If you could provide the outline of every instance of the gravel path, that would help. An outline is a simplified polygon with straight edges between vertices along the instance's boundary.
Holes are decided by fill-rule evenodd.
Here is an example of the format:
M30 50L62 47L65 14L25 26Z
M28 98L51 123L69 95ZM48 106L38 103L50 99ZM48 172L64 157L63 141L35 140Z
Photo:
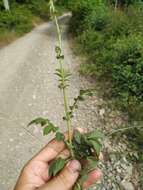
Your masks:
M49 22L37 27L33 31L6 47L0 50L0 132L0 190L12 190L20 171L25 163L44 145L49 141L51 137L43 137L41 129L35 126L28 128L27 123L36 117L40 116L47 117L57 125L61 126L64 132L65 128L65 124L61 119L63 115L63 103L60 91L57 87L58 83L54 73L57 67L55 57L54 49L56 44L57 38L54 24ZM101 98L95 96L85 101L85 103L79 106L79 111L75 115L73 122L74 127L85 127L90 129L95 128L101 128L104 130L122 124L123 120L119 113L114 112L106 106L106 102ZM79 75L78 68L81 60L73 54L67 32L67 25L70 15L66 14L59 19L60 21L63 33L63 47L65 51L65 63L67 68L71 71L73 75L70 83L70 87L68 93L71 102L81 88L87 88L95 86L95 82L87 80ZM117 176L119 181L123 180L116 171L116 167L107 167L117 160L112 158L113 159L108 159L106 172L109 172L111 176L112 171L108 171L108 168L113 171L113 177ZM100 189L108 189L118 190L114 183L114 182L108 179ZM111 149L111 141L106 144L106 149ZM119 162L118 171L122 172Z

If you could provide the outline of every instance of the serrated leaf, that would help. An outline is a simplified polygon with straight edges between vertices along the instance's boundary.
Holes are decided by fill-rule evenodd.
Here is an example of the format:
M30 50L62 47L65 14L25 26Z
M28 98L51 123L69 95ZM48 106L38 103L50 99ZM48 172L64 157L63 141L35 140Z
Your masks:
M59 128L54 126L50 121L49 123L43 130L43 135L47 135L52 132L56 132Z
M28 125L29 126L33 124L37 124L36 125L40 124L42 126L46 125L49 121L50 120L40 117L38 118L37 118L31 121Z
M49 174L50 178L51 176L55 176L63 169L67 162L65 162L67 161L61 158L57 158L59 159L54 160L51 164L49 168Z
M57 132L56 135L56 140L59 141L64 141L65 137L63 134L64 133Z

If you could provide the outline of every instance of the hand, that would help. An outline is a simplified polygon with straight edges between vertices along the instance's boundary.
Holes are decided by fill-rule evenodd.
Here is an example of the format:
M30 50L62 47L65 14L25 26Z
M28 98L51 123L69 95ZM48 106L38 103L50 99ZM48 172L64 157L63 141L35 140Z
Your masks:
M51 179L48 175L48 171L50 162L56 158L59 157L65 158L69 157L69 152L66 148L64 143L63 142L59 142L55 140L53 140L34 157L28 163L24 168L22 171L20 176L17 182L16 186L14 190L71 190L72 188L79 176L79 172L81 168L80 164L77 160L73 160L68 163L65 168L61 171L59 175ZM88 187L100 179L102 174L100 170L98 169L90 173L86 182L84 182L83 188L87 188Z

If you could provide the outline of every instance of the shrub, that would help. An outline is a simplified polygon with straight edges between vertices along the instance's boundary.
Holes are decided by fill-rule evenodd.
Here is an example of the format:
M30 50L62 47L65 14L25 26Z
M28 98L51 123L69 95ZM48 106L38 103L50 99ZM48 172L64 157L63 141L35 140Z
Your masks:
M109 16L109 20L107 24L103 29L103 32L107 39L108 40L109 38L113 38L113 37L117 39L119 37L122 35L126 35L126 36L130 34L131 31L132 33L130 23L129 19L130 19L123 11L117 10L116 12L112 10L110 10Z
M95 53L100 51L100 49L101 51L104 45L104 36L98 32L95 31L91 29L91 30L84 31L81 35L79 35L77 39L78 43L79 43L83 46L81 48L88 54L93 55Z
M111 75L112 79L114 83L114 95L116 92L116 96L119 96L127 107L129 103L133 101L143 101L143 75L142 77L143 69L143 40L142 36L139 36L131 35L127 37L121 37L123 38L117 40L115 44L113 44L111 48L109 50L105 49L103 53L102 63L107 70Z
M93 2L81 0L74 6L73 16L72 23L72 29L74 29L74 35L76 31L77 40L81 47L81 50L88 55L89 59L88 74L90 70L92 74L96 71L98 75L103 76L110 76L114 84L113 92L114 96L121 98L125 107L134 104L132 103L143 101L143 78L142 74L143 70L143 39L141 35L143 27L143 12L141 6L131 6L125 11L117 10L119 11L114 11L108 6L102 2L98 3L93 7ZM86 69L82 65L82 72ZM134 18L130 20L132 14ZM94 72L91 71L94 70Z
M139 4L138 4L135 6L130 6L126 11L126 16L127 14L128 18L133 18L129 21L131 28L131 32L136 34L139 35L137 34L142 34L143 32L143 2Z
M16 35L21 35L25 33L30 31L33 27L34 24L33 24L35 20L39 21L40 20L39 17L42 19L49 19L49 7L48 0L11 0L10 3L11 10L9 12L5 10L3 6L3 2L0 2L0 23L1 39L4 39L5 38L5 35L4 36L4 38L2 37L2 31L4 31L3 35L4 33L8 35L8 33L11 37L10 32L11 32Z
M32 26L32 16L30 12L31 11L29 11L23 7L20 7L18 8L13 9L9 12L0 12L0 30L5 29L5 30L14 31L19 34L24 34L22 33L29 32L31 30Z
M93 0L89 1L91 0L84 1L86 0L81 0L79 1L72 1L70 6L72 11L73 16L70 23L71 23L70 31L74 34L76 35L77 33L77 35L90 26L90 20L89 23L87 18L89 14L90 16L91 14L94 10L96 6L97 9L97 7L99 8L102 3L99 3L98 0Z
M43 19L48 19L49 17L49 5L47 0L39 0L41 1L37 0L30 0L29 3L28 7L33 14L38 16L42 18Z

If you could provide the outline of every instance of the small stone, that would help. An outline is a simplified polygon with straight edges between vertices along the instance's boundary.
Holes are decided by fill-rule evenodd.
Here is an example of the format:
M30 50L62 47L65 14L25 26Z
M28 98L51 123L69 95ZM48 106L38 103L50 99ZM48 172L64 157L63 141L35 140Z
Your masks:
M135 189L132 183L127 181L124 181L124 180L120 183L120 188L121 186L122 190L135 190Z
M47 111L45 111L41 114L44 116L48 115L49 112Z
M125 164L121 164L121 167L125 170L129 169L127 168L129 167Z
M121 180L120 176L116 176L117 183L118 182L122 181Z
M19 133L19 136L22 137L24 135L21 131L21 133Z
M33 99L34 101L36 99L36 95L34 93L32 97Z
M99 110L99 113L101 117L103 117L105 113L105 109L103 108Z
M118 173L121 173L123 171L119 168L116 169Z
M9 141L12 142L15 140L11 138L10 137Z

